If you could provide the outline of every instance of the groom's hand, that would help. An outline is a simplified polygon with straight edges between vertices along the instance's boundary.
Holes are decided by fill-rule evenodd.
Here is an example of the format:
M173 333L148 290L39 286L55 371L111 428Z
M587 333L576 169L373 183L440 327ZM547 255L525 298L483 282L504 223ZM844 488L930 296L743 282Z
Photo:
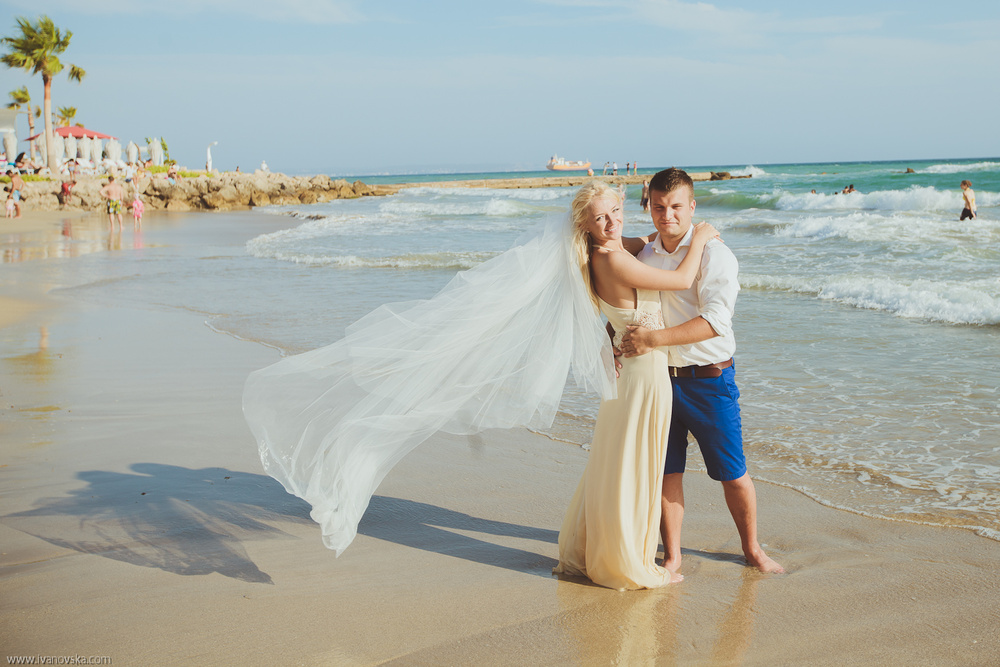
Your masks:
M650 330L641 326L629 325L621 343L621 348L623 355L627 358L638 356L648 353L655 347L652 343Z

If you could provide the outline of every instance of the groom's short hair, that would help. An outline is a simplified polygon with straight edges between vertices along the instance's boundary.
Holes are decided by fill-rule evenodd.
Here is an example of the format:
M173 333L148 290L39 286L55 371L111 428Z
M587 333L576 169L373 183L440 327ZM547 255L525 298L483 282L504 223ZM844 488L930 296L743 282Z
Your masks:
M669 193L681 187L686 187L691 196L693 196L694 187L692 178L684 171L676 168L670 168L656 173L649 182L649 191L656 191L665 193Z

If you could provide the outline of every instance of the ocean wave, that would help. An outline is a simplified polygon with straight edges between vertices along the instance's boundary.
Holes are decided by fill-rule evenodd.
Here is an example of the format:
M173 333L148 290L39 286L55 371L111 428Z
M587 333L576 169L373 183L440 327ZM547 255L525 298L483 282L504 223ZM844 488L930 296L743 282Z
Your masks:
M400 194L425 197L429 195L433 199L449 196L454 197L482 197L505 198L532 201L549 201L558 199L568 196L561 188L520 188L508 189L469 187L441 187L419 186L400 190Z
M950 283L943 281L916 280L905 282L885 277L800 277L745 274L740 277L741 286L746 289L785 291L814 295L820 299L834 301L860 308L883 311L905 318L929 320L953 324L978 325L1000 325L1000 293L996 279L987 279L965 283Z
M961 208L961 194L956 191L938 190L934 187L912 186L904 190L885 190L866 193L857 192L845 194L780 193L776 203L776 208L783 211L798 210L864 210L897 211L919 211L928 212L957 210ZM984 201L983 205L991 205Z
M790 221L786 219L751 219L749 224L737 224L742 228L755 228L765 232L769 226L775 237L821 241L833 238L842 238L859 243L873 242L889 244L896 250L935 247L961 247L981 257L991 255L993 246L987 241L1000 233L1000 222L979 217L975 220L962 222L953 216L942 219L940 215L895 212L887 215L879 212L853 212L840 215L803 215Z
M463 270L471 268L497 255L492 252L456 252L414 253L394 256L372 257L365 257L354 255L317 255L261 245L257 245L252 248L248 246L248 253L255 257L293 263L308 266L333 266L341 268L385 268L419 270Z
M437 201L412 201L388 200L379 204L379 212L384 213L405 216L480 216L503 217L517 217L538 213L536 208L512 199L491 198L485 200L456 203L449 203Z
M857 212L839 216L805 216L788 223L784 221L775 225L774 236L781 238L794 238L818 240L833 238L845 238L854 242L877 241L897 241L901 239L911 239L920 234L921 228L913 229L912 216L887 216L874 213ZM922 229L928 235L938 235L942 232L940 226L932 229Z
M1000 323L1000 298L968 284L949 284L945 282L917 280L908 284L886 279L854 278L833 281L820 291L819 297L863 308L886 311L902 317L937 321L958 324L994 325Z
M769 175L765 170L756 167L752 165L749 165L741 169L733 170L729 172L732 176L751 176L754 178L758 178Z
M955 174L967 172L1000 171L1000 162L994 162L984 161L970 164L957 164L947 163L932 165L922 169L916 170L916 173L925 174Z
M781 196L781 192L755 194L739 192L735 190L710 188L709 193L700 195L696 198L699 205L716 208L723 208L733 210L739 210L759 208L770 209L775 209Z
M370 235L383 235L388 227L373 224L373 218L362 215L347 216L342 215L306 214L296 211L291 211L287 213L292 217L307 221L298 226L260 235L247 241L245 246L249 254L256 256L266 256L260 249L280 245L290 245L297 241L306 241L341 234L356 234L359 228L364 228L364 233Z

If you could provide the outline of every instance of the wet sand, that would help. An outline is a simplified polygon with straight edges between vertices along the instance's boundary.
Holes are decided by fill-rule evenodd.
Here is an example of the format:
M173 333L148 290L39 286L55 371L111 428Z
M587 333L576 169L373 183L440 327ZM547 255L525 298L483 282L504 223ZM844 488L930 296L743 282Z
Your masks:
M356 540L339 559L324 548L306 507L263 473L239 406L245 375L278 358L274 350L213 332L196 313L97 304L46 294L29 279L54 258L0 265L0 638L4 655L110 656L116 665L228 664L241 665L639 664L994 665L1000 663L1000 544L967 531L877 520L827 508L792 490L758 482L762 542L790 574L763 576L743 566L737 537L717 484L702 474L688 474L683 583L660 590L621 593L553 575L558 525L587 458L585 450L522 430L493 431L474 437L437 436L402 461L377 491ZM145 232L155 239L155 220ZM182 220L196 227L197 214Z

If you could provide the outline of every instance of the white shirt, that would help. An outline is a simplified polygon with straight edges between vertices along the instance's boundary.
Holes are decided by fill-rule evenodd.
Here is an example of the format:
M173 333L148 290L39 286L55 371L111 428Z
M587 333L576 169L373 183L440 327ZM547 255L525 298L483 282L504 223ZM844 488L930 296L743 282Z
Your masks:
M726 361L735 355L736 346L732 323L736 300L740 287L738 281L738 261L730 249L719 240L713 239L707 245L702 258L700 268L691 289L659 292L666 327L677 326L701 315L718 335L702 342L687 345L669 346L668 351L669 366L707 365ZM658 268L671 270L676 269L688 252L693 234L693 228L687 232L674 252L669 253L661 246L658 234L639 253L638 258L646 264Z

